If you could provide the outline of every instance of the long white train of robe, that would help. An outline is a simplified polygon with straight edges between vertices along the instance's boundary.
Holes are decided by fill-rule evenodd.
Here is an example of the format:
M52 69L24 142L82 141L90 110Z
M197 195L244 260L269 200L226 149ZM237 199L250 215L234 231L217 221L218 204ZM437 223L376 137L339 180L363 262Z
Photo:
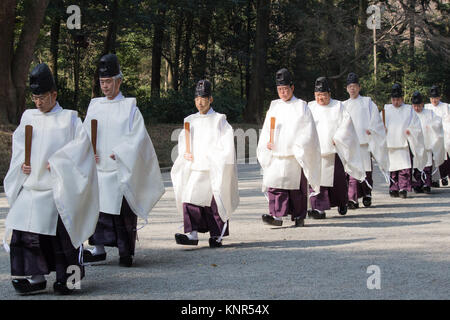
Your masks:
M389 171L394 172L414 167L421 171L425 168L427 161L427 156L425 151L424 138L420 121L411 105L403 104L397 108L390 104L384 106L387 132L387 145L389 153ZM410 150L413 155L413 163L411 163ZM406 131L409 130L411 134L407 136Z
M100 196L100 211L112 215L120 215L122 200L124 196L132 211L139 217L147 222L149 214L153 208L165 192L165 189L156 153L150 137L147 131L142 114L136 105L136 98L126 98L121 94L112 101L105 98L98 98L91 100L84 123L87 132L91 137L91 119L98 120L97 145L97 155L101 158L97 166ZM109 158L114 153L116 160Z
M349 99L343 102L346 111L350 114L359 140L364 167L365 172L372 172L372 165L371 156L375 159L381 171L387 175L389 171L389 159L386 141L386 131L377 106L370 97L357 96L359 97L355 99ZM366 134L368 130L371 134L370 135Z
M193 161L189 161L184 158L186 151L186 134L183 128L178 139L178 156L171 170L171 177L173 185L177 210L181 214L183 214L183 203L188 203L200 206L210 206L213 196L217 205L219 217L226 224L239 204L239 194L233 129L226 119L225 115L216 112L211 108L207 115L196 114L185 117L184 122L190 123L190 142Z
M76 112L71 110L64 110L58 104L49 113L43 113L36 109L26 110L22 116L20 124L13 134L12 158L9 170L4 181L5 190L10 207L5 226L10 230L15 230L40 234L55 236L59 215L70 237L72 243L75 248L79 247L94 233L99 213L99 197L96 167L91 143ZM25 125L33 125L31 157L31 175L24 174L21 168L24 162L25 150ZM46 168L49 163L50 171Z
M319 137L321 152L321 186L326 187L332 187L334 184L334 167L336 154L338 154L344 167L345 172L357 180L361 182L365 181L366 173L361 155L360 144L354 125L348 112L344 110L344 105L339 101L332 99L327 106L321 106L315 100L307 104L311 111L316 124L316 127Z
M272 101L264 122L257 149L257 158L263 170L263 179L262 190L265 194L269 188L273 188L289 190L298 190L300 186L301 175L303 170L305 177L315 192L320 192L321 170L321 159L319 139L313 117L305 101L293 97L290 101L286 102L280 99ZM274 150L267 149L267 144L270 140L270 126L272 117L276 118L276 125L274 133Z

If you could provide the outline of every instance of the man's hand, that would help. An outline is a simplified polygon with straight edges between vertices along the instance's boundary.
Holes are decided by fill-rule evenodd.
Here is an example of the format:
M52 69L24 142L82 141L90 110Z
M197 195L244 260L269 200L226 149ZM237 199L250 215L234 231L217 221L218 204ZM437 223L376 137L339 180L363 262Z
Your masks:
M46 167L47 170L50 171L51 171L49 162Z
M111 153L110 158L115 161L116 159L115 155L113 153L112 155Z
M185 159L189 161L193 161L193 155L190 153L185 153L184 156Z
M96 164L99 164L100 160L100 158L96 153L94 156Z
M29 175L31 174L31 166L26 166L25 163L21 166L23 167L21 168L24 174Z
M267 142L267 147L269 150L273 150L274 148L274 144L269 142L268 144Z
M371 134L370 130L366 130L366 134L368 135L372 135Z
M411 133L407 128L406 133L406 135L411 135Z

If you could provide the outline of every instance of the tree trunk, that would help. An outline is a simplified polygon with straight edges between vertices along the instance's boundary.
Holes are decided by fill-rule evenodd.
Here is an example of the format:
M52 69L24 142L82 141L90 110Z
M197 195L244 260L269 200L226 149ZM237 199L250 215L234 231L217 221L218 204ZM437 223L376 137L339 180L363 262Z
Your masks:
M33 56L35 45L39 36L40 28L43 21L49 0L39 0L28 2L26 8L24 15L24 22L18 43L14 51L14 40L16 0L2 0L0 3L0 121L5 123L7 122L17 124L25 108L25 90L28 83L28 75L30 66Z
M408 14L409 26L409 51L410 67L409 71L411 72L415 70L415 7L416 1L414 0L409 0L409 10Z
M244 113L244 120L249 123L256 123L260 124L261 122L262 111L264 106L265 86L265 81L264 81L267 68L266 62L267 58L267 47L269 31L270 9L270 0L257 0L256 3L257 13L257 17L255 41L255 45L253 57L251 81L250 93L248 105Z
M361 52L363 48L362 37L363 32L366 28L365 23L367 18L366 11L368 4L368 0L359 0L358 17L357 25L355 27L354 45L355 53L355 58L361 56ZM360 73L363 71L361 65L361 63L356 59L354 64L355 72Z
M162 52L162 46L164 34L164 25L166 10L166 6L164 0L158 10L157 19L155 20L154 27L153 43L152 54L152 65L151 88L151 98L160 98L161 74Z
M59 43L60 29L61 21L61 17L57 14L52 22L51 29L51 41L50 45L51 61L51 66L56 86L58 89L58 65Z
M107 33L105 39L103 51L100 56L97 60L97 64L101 57L109 53L115 53L118 24L117 21L119 21L119 5L118 0L113 0L111 8L111 19L108 25ZM99 97L100 93L99 75L98 64L95 71L94 76L92 87L92 95L91 93L92 98Z
M183 26L184 16L182 10L179 14L179 20L177 24L175 38L175 51L173 67L173 89L176 91L180 90L179 89L180 71L180 59L181 43Z
M211 31L211 26L213 14L214 6L209 5L209 1L205 0L203 3L203 7L200 11L200 25L198 31L198 38L197 53L193 67L192 73L195 81L205 79L206 75L207 65L207 58L208 44Z
M184 64L183 76L183 80L182 84L184 88L185 88L189 86L190 71L190 64L192 57L191 41L193 29L193 25L194 19L193 14L190 12L187 13L186 26L186 31L184 45L184 59L183 66Z

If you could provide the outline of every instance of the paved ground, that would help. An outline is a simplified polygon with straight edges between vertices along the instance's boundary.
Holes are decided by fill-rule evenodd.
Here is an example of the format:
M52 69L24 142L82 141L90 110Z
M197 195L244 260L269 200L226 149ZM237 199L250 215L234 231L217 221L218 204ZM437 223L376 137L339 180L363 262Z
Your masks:
M260 216L268 211L268 205L260 190L260 178L258 166L242 164L239 168L241 203L231 222L230 231L231 236L225 239L223 248L214 250L208 247L208 235L201 235L199 247L189 248L176 246L173 233L180 232L182 218L175 211L169 174L164 174L167 191L152 213L151 224L139 232L139 241L136 251L135 267L128 269L119 268L117 249L108 248L108 261L105 265L88 267L81 290L69 299L150 299L154 300L193 299L248 299L252 300L269 299L281 300L290 299L450 299L450 275L448 268L450 261L450 188L434 189L432 195L412 195L408 200L392 199L387 196L387 185L377 169L375 174L374 207L350 212L347 216L339 216L336 209L329 210L327 220L306 220L306 228L292 228L292 222L286 220L283 227L277 228L262 224ZM0 254L0 300L11 299L56 299L50 286L47 293L25 298L16 296L10 282L9 255L1 249ZM374 264L381 269L381 290L369 290L367 286L369 275L366 270ZM4 233L4 221L9 208L3 193L0 197L0 238ZM49 278L50 285L55 278L53 273Z

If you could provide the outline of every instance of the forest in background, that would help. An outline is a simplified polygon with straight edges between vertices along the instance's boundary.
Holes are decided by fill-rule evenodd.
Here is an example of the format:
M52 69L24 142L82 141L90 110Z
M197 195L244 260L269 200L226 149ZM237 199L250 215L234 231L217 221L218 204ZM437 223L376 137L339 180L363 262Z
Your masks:
M124 80L122 90L125 95L137 97L138 104L148 123L181 123L185 116L195 111L193 102L194 86L199 79L208 78L213 84L215 110L226 114L230 122L260 124L271 100L277 98L274 77L276 70L286 66L295 76L295 95L307 101L313 100L314 80L320 76L327 76L331 79L334 99L347 100L346 77L349 72L359 73L364 94L372 97L380 107L389 102L390 88L395 81L403 84L407 103L415 90L420 90L427 98L430 85L437 84L442 88L443 100L450 100L450 1L428 1L410 0L388 1L348 0L219 0L102 0L98 1L34 0L1 0L0 5L0 124L17 124L24 109L32 107L28 85L28 75L32 67L41 62L48 63L54 73L59 91L59 101L64 108L78 110L83 118L91 98L100 95L97 75L97 62L105 53L116 53L120 59ZM374 77L373 32L366 27L369 16L366 11L371 4L381 7L381 29L377 31L377 78ZM81 29L68 29L69 5L77 5L81 12Z

